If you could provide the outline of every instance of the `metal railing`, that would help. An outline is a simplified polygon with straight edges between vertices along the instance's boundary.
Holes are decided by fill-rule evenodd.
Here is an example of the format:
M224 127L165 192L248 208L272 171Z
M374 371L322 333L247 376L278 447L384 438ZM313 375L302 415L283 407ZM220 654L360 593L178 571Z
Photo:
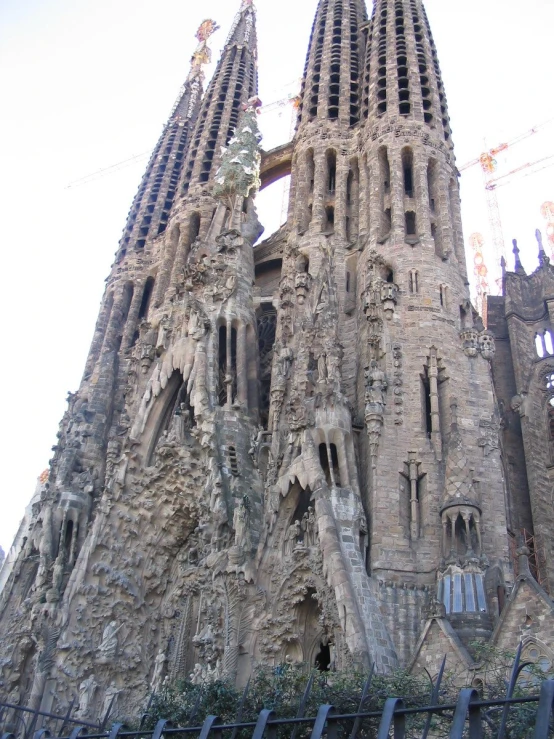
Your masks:
M396 739L484 739L490 737L496 739L554 739L554 680L544 680L537 695L517 697L515 693L519 675L530 663L521 661L521 644L512 667L505 697L494 700L482 700L477 690L470 688L461 690L456 703L440 703L446 657L433 685L429 706L407 707L404 699L390 697L380 711L363 711L370 697L373 669L369 675L362 690L357 713L339 714L331 704L320 705L316 716L306 717L308 701L314 680L314 675L309 678L295 718L278 718L273 710L267 709L261 711L256 721L242 721L249 685L245 688L234 723L224 723L215 715L208 716L202 725L195 725L199 703L198 699L186 726L174 726L169 720L159 720L150 728L146 728L151 717L146 711L137 730L130 730L121 723L116 723L106 730L109 711L102 724L87 723L71 716L73 704L64 717L0 702L0 739L45 739L52 737L99 739L160 739L173 736L212 739L320 739ZM525 706L525 716L514 711Z

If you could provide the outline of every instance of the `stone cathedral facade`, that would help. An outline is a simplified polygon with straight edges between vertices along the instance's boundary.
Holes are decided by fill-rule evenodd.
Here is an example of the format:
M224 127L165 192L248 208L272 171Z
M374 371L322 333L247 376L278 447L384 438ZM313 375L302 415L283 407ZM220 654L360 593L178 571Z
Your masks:
M81 386L68 400L49 473L42 477L1 577L0 630L1 692L15 702L58 712L77 699L81 718L136 714L163 681L191 676L196 683L224 676L244 685L256 664L305 663L324 669L436 670L445 653L451 666L473 666L471 643L476 636L513 649L523 637L529 655L552 661L554 564L553 527L554 350L550 331L554 301L554 273L544 253L537 274L506 273L504 298L492 299L488 331L470 302L461 220L459 187L446 100L436 51L422 0L376 0L370 19L363 0L318 0L292 142L271 152L257 151L257 15L251 0L243 0L212 79L205 90L203 72L214 22L203 23L189 76L147 167L111 269ZM279 231L263 242L255 207L255 190L291 173L289 216Z

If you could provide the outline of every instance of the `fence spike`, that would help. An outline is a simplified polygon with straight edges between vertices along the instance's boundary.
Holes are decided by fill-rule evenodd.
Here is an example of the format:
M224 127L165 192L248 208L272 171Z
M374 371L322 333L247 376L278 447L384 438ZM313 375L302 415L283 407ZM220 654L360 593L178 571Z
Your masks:
M507 686L506 699L509 700L513 697L518 678L522 669L530 663L520 664L521 660L521 655L524 643L520 642L513 663L510 679ZM510 707L510 703L505 703L499 728L497 739L504 739L509 715Z
M554 680L548 680L543 683L541 690L537 712L533 739L547 739L551 736L550 731L550 724L554 706Z
M251 678L249 678L242 695L240 704L236 716L235 721L236 725L241 723L245 704L246 704L246 700L250 686ZM238 727L235 726L231 735L231 739L236 739L238 731Z
M202 697L203 691L203 685L201 685L198 692L198 695L189 718L188 724L191 725L195 718L198 712L200 705Z
M83 726L76 726L72 731L70 735L69 739L78 739L78 738L81 733L86 728Z
M392 727L394 727L394 739L404 739L405 735L405 714L396 715L396 710L405 708L403 699L395 698L389 698L386 702L383 711L377 739L388 739Z
M117 739L119 733L122 728L124 728L124 724L122 723L114 723L110 731L108 739Z
M117 696L115 694L112 698L101 723L101 731L104 731L107 725L109 717L110 717L113 705Z
M207 739L214 725L217 725L221 720L219 716L213 715L209 715L205 720L200 733L199 739ZM219 736L222 732L217 732ZM154 737L151 738L154 739Z
M69 723L71 715L75 702L75 698L73 698L70 703L63 722L60 728L57 732L57 736L63 736L66 725Z
M162 719L158 721L153 731L151 739L160 739L163 734L164 730L173 726L173 724L171 721Z
M296 718L304 718L308 701L314 681L315 674L316 673L312 672L307 683L302 697L299 706L297 713ZM298 724L294 724L290 739L296 739L297 734L299 726Z
M367 697L374 673L375 663L372 663L371 669L365 682L363 687L361 696L358 708L358 713L362 712L365 701ZM361 725L362 721L361 717L357 716L355 720L349 739L355 739Z
M47 729L45 728L41 728L34 733L34 735L33 739L47 739L51 736L51 732Z
M450 733L450 739L462 739L464 734L466 719L469 712L469 739L482 739L483 734L482 727L480 706L474 705L479 699L479 693L474 689L464 689L460 693L456 708Z
M334 706L328 704L320 706L314 725L313 730L311 735L311 739L321 739L326 724L328 720L335 712ZM327 737L329 737L329 729L327 732Z
M7 732L2 734L1 739L16 739L14 734L10 732Z
M431 705L438 705L440 698L440 691L445 670L447 657L445 654L436 681L433 685L433 689L431 695ZM433 716L430 712L427 717L423 732L422 731L421 739L427 739L431 727Z
M260 712L252 738L253 739L262 739L266 730L268 722L274 718L274 711L270 709L264 709ZM268 739L273 739L276 735L276 731L275 727L269 727L268 734Z

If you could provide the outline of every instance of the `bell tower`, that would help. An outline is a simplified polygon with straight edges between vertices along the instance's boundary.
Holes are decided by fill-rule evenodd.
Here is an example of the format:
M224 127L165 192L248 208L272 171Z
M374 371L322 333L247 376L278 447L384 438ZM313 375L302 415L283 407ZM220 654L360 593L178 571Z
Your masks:
M368 236L359 243L358 295L359 325L358 409L365 416L367 437L362 455L365 500L371 523L370 573L382 583L382 606L393 634L397 629L398 587L411 588L410 597L400 596L408 613L417 611L437 585L450 620L467 624L490 631L496 603L485 598L483 582L502 581L509 571L504 482L498 442L499 423L492 386L490 362L494 354L494 341L471 306L461 225L460 196L447 105L435 46L422 0L377 0L369 26L362 95L361 167L367 187L361 192L360 232ZM409 629L399 644L402 660L415 645Z

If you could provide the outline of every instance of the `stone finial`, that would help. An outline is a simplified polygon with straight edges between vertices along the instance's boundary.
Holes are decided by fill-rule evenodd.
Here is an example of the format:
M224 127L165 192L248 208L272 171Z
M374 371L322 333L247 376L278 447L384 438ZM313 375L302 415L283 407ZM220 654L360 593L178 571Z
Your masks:
M522 264L520 260L520 251L517 240L513 238L512 244L513 242L513 253L515 257L515 262L514 271L518 274L526 274Z
M550 259L546 253L544 247L543 243L543 239L541 231L538 228L535 232L535 234L539 248L539 254L538 254L540 266L548 265L550 263Z
M526 546L522 546L517 549L518 563L518 571L520 576L524 575L532 577L532 575L529 564L530 549Z
M197 77L203 78L203 67L211 62L212 54L210 49L207 44L208 39L220 28L213 19L207 19L202 22L197 31L196 37L200 43L194 52L191 59L191 70L189 76L189 81Z

